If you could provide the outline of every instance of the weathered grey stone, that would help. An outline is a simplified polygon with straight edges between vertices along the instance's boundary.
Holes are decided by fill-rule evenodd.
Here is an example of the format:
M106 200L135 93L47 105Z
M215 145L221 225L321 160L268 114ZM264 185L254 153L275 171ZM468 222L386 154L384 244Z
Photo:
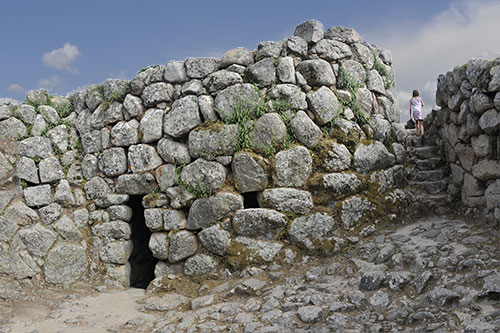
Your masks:
M35 120L36 116L36 112L34 107L30 105L24 104L20 104L17 108L14 113L14 116L19 119L28 124L33 124Z
M406 177L404 169L402 165L396 165L392 167L384 170L377 171L372 173L370 177L370 181L373 185L377 187L379 193L383 193L390 189L395 188L393 187L398 187L406 182Z
M276 185L287 187L300 187L304 185L310 175L312 166L312 159L308 150L305 147L299 146L288 150L280 151L276 156L276 160L274 177Z
M28 182L35 184L39 184L39 180L37 168L35 163L32 159L25 157L20 157L17 162L16 168L17 174L17 176L21 179L25 180Z
M353 227L355 223L359 223L361 218L368 212L374 208L372 203L367 200L357 196L355 196L350 198L343 201L341 207L341 219L345 228L347 229Z
M406 161L407 153L406 155L406 150L401 144L397 143L393 143L392 146L396 159L396 163L404 165Z
M328 189L333 196L333 198L341 198L349 196L359 192L362 184L359 178L355 174L351 173L331 173L323 176L322 186Z
M279 58L281 55L283 49L284 43L283 41L263 41L265 42L260 42L257 47L257 50L255 55L255 59L256 61L261 60L267 58Z
M341 60L341 74L337 86L341 88L347 88L348 84L350 81L359 86L364 86L366 79L366 72L362 65L358 62L354 60Z
M308 95L307 98L310 106L315 116L316 121L321 125L325 124L332 120L340 111L340 104L337 98L333 92L327 87L324 86L319 89L311 94Z
M166 71L166 66L160 65L154 65L141 70L136 76L130 83L131 89L131 93L138 96L142 94L144 90L145 86L151 85L153 83L160 82L164 80L164 75Z
M237 108L245 107L252 110L250 116L255 116L252 112L259 103L261 99L261 97L252 84L246 83L242 84L238 84L227 88L218 93L215 99L215 109L216 111L222 119L231 119L234 113Z
M203 247L213 253L223 256L225 255L231 243L231 235L228 231L224 230L218 225L214 225L210 227L205 229L198 233L198 237Z
M352 53L351 50L347 44L335 40L327 39L322 39L310 49L311 53L316 54L321 58L327 61L335 61L349 57L351 57Z
M63 207L70 207L75 205L75 199L71 190L71 188L67 180L63 179L62 179L57 186L55 191L54 200L55 202L60 204Z
M113 205L108 208L109 218L112 220L120 220L128 222L131 220L133 214L132 210L129 206L125 205Z
M3 242L9 243L13 235L17 232L18 228L17 222L14 220L9 219L3 216L0 216L0 241Z
M157 82L159 83L154 83L146 87L143 92L141 98L144 103L145 107L153 107L159 103L172 101L172 97L174 90L173 85L162 82Z
M185 230L183 230L176 233L170 234L170 244L168 256L168 260L172 263L176 263L188 258L193 255L197 251L198 247L198 242L196 236L190 232Z
M373 130L373 139L382 142L386 141L390 136L391 134L391 124L385 119L380 115L374 115L376 116L370 118L368 123Z
M387 149L382 143L377 141L373 143L368 145L362 144L359 145L354 154L354 165L357 172L365 173L390 167L395 164L395 157Z
M109 148L111 149L104 150L99 157L99 163L98 161L99 169L108 177L115 177L122 174L127 172L127 159L124 148Z
M209 295L199 297L191 299L191 308L192 310L196 310L200 308L206 307L213 304L214 302L214 296L213 294L209 294Z
M122 104L116 101L110 104L107 109L103 110L102 111L103 118L104 124L110 124L115 123L124 119L123 106ZM99 108L93 112L96 113Z
M277 77L280 82L285 83L295 84L296 82L295 70L294 61L292 57L281 57L278 62L277 71Z
M265 58L249 66L248 67L245 73L245 78L251 82L256 83L260 87L264 87L272 85L276 79L276 67L274 63L274 58Z
M242 209L237 211L233 219L233 226L236 234L243 236L247 236L259 239L269 239L267 240L277 239L278 235L283 231L286 225L286 220L284 215L274 210L261 208L254 208L252 209Z
M13 112L13 106L9 105L0 105L0 121L3 120L7 119L11 117Z
M181 88L181 94L184 95L200 95L207 92L206 91L205 89L204 89L202 81L197 79L193 79L185 83ZM176 96L176 93L174 93L174 96Z
M220 60L216 58L187 58L184 63L186 69L186 73L189 78L199 79L203 78L219 69Z
M163 123L164 111L160 109L149 109L142 118L140 122L140 132L141 142L148 143L158 140L162 138L162 133Z
M208 76L203 80L203 84L207 89L209 93L214 93L224 89L232 85L237 84L243 83L242 77L237 73L226 70L221 70L213 73Z
M40 185L32 187L27 187L24 191L24 197L27 205L30 207L44 206L50 204L52 199L51 186L47 184L45 185Z
M53 228L66 240L71 241L80 241L83 237L81 233L75 225L72 220L72 219L65 215L63 215L58 221L53 224Z
M102 208L106 208L113 205L120 205L125 203L129 200L129 196L125 194L112 194L110 193L95 199L94 201L97 206Z
M149 247L154 257L161 260L166 260L168 259L169 251L169 241L167 233L153 233L150 238L149 243Z
M125 98L123 103L125 120L126 119L133 118L141 115L145 110L145 109L140 98L130 94L128 94Z
M200 95L202 96L198 96L198 101L199 109L202 115L204 121L208 122L212 122L217 120L217 115L214 108L214 100L211 96L205 95Z
M202 192L214 193L221 188L226 178L226 169L219 163L211 161L207 161L201 158L184 167L181 173L181 181L197 191Z
M253 53L242 47L240 47L227 51L222 57L220 61L220 68L225 68L231 65L235 64L244 66L248 66L254 62L253 57Z
M83 109L78 115L74 123L74 126L80 135L82 135L86 133L92 129L93 128L92 123L92 112L88 109Z
M99 130L93 130L81 135L81 141L83 149L83 152L87 154L90 153L94 153L98 152L102 149L101 140L101 134Z
M104 100L104 96L103 91L100 86L96 85L91 85L87 90L85 96L85 103L90 110L90 111L94 111Z
M122 265L126 264L131 253L133 248L132 241L130 240L119 240L117 241L113 241L109 242L103 246L99 249L99 253L101 260L105 263L119 264Z
M380 94L385 95L385 85L383 80L379 73L375 70L370 70L369 72L368 70L366 85L367 83L367 88L372 91Z
M19 155L28 157L33 158L41 158L43 159L48 157L53 156L53 152L51 143L50 139L43 137L39 136L35 136L22 140L19 145Z
M304 22L300 24L295 28L294 35L302 38L308 42L316 43L323 38L324 30L323 26L321 22L317 20L310 20Z
M271 208L282 212L299 214L304 215L310 212L314 205L312 199L311 195L309 192L292 188L275 188L273 189L267 189L260 193L257 198L260 207Z
M274 102L273 100L272 108L281 103L289 104L289 108L294 110L301 109L307 109L306 94L300 90L300 88L295 85L289 84L280 84L275 86L269 91L268 96L278 101Z
M62 209L60 205L56 203L53 203L39 209L38 211L41 219L43 223L47 225L51 224L57 220L60 216L62 211Z
M496 180L498 181L491 183L485 191L485 199L488 210L493 210L498 207L500 207L500 180Z
M82 209L77 209L73 211L73 220L77 228L81 228L85 227L88 223L89 219L89 213L87 209L85 208L80 208Z
M188 276L196 276L211 273L216 271L218 267L218 263L215 258L209 255L203 254L198 254L194 256L189 258L188 258L184 264L184 274Z
M193 158L203 157L212 159L218 156L225 156L234 154L238 140L238 125L223 125L219 128L215 129L205 129L201 128L196 130L192 130L189 134L188 140L189 152Z
M240 193L260 191L264 190L268 184L268 173L264 167L265 160L262 157L245 152L239 152L233 156L232 169L236 187Z
M382 283L385 281L386 277L385 278L385 273L380 271L371 271L373 272L368 272L363 275L361 279L359 287L363 290L367 290L370 291L375 290L381 287Z
M87 92L85 91L77 91L72 94L69 98L71 102L74 107L76 113L78 114L87 107L85 101Z
M484 197L483 197L485 189L482 183L471 175L467 173L464 174L464 179L461 192L462 202L467 206L472 207L484 204Z
M468 171L472 171L472 167L474 163L474 158L475 158L473 150L471 146L460 143L459 143L455 145L455 151L459 159L460 163L462 167L463 168Z
M104 238L110 238L118 240L129 240L132 232L130 224L126 222L120 221L111 221L109 222L99 223L92 226L92 232L97 236Z
M65 152L67 150L68 144L68 131L65 125L61 125L52 129L47 132L52 142L61 152Z
M163 211L163 229L167 231L185 229L187 224L187 222L184 211L180 210L171 209L167 209Z
M53 125L57 125L59 123L60 119L58 114L56 110L50 106L46 105L40 105L38 108L38 112L43 116L46 121Z
M111 190L105 180L97 176L92 178L92 179L85 183L84 188L86 195L87 199L91 200L102 197L107 194L111 192Z
M446 288L437 287L429 292L427 295L428 300L432 303L442 307L446 305L447 304L451 304L459 301L461 297L459 293L456 292Z
M324 38L329 39L336 40L345 43L350 44L362 42L361 36L353 29L340 26L335 26L337 27L332 27L325 31Z
M320 59L315 59L311 60L306 60L301 62L295 69L306 79L308 85L313 86L332 86L336 84L336 79L331 66L327 61Z
M290 125L298 141L303 144L309 148L313 148L322 137L322 132L320 129L310 118L304 111L298 111L290 123Z
M152 208L154 209L145 209L144 212L145 225L152 231L154 232L163 230L163 213L162 209Z
M85 249L82 247L74 245L59 245L50 252L44 265L44 274L47 282L55 284L68 284L73 282L79 278L86 271L88 264Z
M143 144L135 145L129 147L128 152L128 163L133 173L137 172L148 171L156 168L162 164L162 161L160 157L157 153L154 147L149 145Z
M346 170L350 167L351 163L352 157L348 149L342 144L334 142L331 147L328 151L328 157L324 161L325 169L331 172L342 171Z
M482 115L479 120L479 125L483 131L487 134L491 135L495 135L497 133L500 126L500 114L497 110L493 109L487 111L483 114Z
M160 191L164 192L168 188L174 186L178 177L175 166L171 164L167 164L161 166L157 168L155 174L156 180L160 188Z
M354 43L351 47L353 54L366 68L370 69L373 67L374 61L374 55L372 51L368 45L361 43Z
M300 307L297 311L297 315L300 320L305 323L312 323L316 322L321 318L322 318L324 312L322 307L313 305L308 305L306 306Z
M254 127L251 131L249 136L251 148L255 151L262 153L265 153L279 146L287 134L286 127L278 113L267 113L260 117L255 123Z
M472 173L474 177L482 181L484 181L492 179L492 180L500 178L500 162L497 160L493 160L485 159L481 160L472 167Z
M492 98L482 93L475 93L470 99L470 107L471 111L479 115L483 114L484 112L493 108L494 108L494 104Z
M122 100L130 91L130 86L129 82L125 80L115 79L108 79L103 83L103 88L104 98L108 101L113 101Z
M157 145L157 149L160 156L165 162L174 164L179 165L187 164L191 162L191 156L189 152L187 144L180 143L169 139L164 138L159 141Z
M303 57L307 56L308 50L308 45L307 41L302 38L298 36L292 36L288 38L287 38L285 43L288 50L302 57Z
M182 83L186 81L187 79L186 70L184 66L184 62L182 61L170 61L170 62L166 64L164 74L165 81L169 83Z
M89 179L90 179L97 175L98 171L98 160L96 156L92 154L86 154L83 159L81 166L81 171L84 178Z
M191 206L188 216L187 225L187 229L193 230L202 229L208 227L214 223L230 216L236 211L243 208L243 199L241 196L229 193L220 193L215 196L195 200Z
M188 133L191 130L201 124L201 120L199 110L197 98L193 96L187 96L175 101L172 106L172 110L164 115L163 129L166 134L175 137L181 137Z
M480 157L485 157L493 153L493 137L483 134L481 135L472 137L471 139L471 143L475 156Z
M183 208L184 207L189 206L196 197L196 195L183 188L179 186L174 186L176 187L171 187L166 190L166 194L170 200L170 204L172 208L177 209Z
M27 129L25 125L19 120L13 117L7 119L0 122L0 139L9 139L16 140L21 137L27 136ZM40 135L41 132L39 133L34 132L33 129L31 135Z

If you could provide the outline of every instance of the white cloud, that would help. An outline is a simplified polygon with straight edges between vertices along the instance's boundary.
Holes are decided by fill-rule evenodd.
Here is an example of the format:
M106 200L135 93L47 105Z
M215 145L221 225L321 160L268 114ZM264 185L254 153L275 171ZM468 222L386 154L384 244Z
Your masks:
M81 54L77 46L65 43L63 47L58 49L55 49L47 53L42 56L42 62L45 66L56 69L61 70L65 70L72 73L79 73L76 69L71 66L72 64Z
M40 88L44 88L49 89L54 88L58 88L62 85L62 81L57 74L53 76L48 78L44 78L40 79L37 83L37 87Z
M16 83L17 84L11 84L8 88L7 90L10 92L21 94L25 93L26 91L26 89L20 85Z
M382 47L391 50L393 55L393 63L396 73L396 89L400 91L411 91L415 89L419 90L426 104L425 111L429 112L435 101L434 91L438 75L467 62L471 58L482 57L488 59L494 59L500 55L500 19L500 2L489 0L457 0L452 2L447 10L426 21L419 22L419 26L402 23L392 29L392 34L387 34L387 26L384 31L375 31L369 34L366 39L375 42ZM406 110L402 107L402 120Z
M109 78L116 79L125 80L129 80L128 75L126 70L120 70L122 71L114 72L109 74Z

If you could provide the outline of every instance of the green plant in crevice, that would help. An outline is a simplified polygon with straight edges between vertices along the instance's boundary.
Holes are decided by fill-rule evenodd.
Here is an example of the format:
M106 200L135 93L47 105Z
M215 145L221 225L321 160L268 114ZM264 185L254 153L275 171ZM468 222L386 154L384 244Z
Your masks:
M210 197L213 193L211 188L207 185L205 176L198 181L198 186L194 187L187 183L183 181L181 175L182 171L186 164L184 164L175 166L176 177L174 181L176 185L182 188L191 193L195 194L197 197L202 198Z
M390 75L389 72L386 67L383 63L379 61L378 57L373 50L372 53L374 60L373 69L375 69L380 75L380 76L384 78L384 81L385 89L389 89L395 86L394 81L390 79Z
M27 184L26 180L22 179L19 179L19 180L21 187L23 190L27 188L28 186L28 182Z
M366 114L362 111L357 103L356 96L356 90L362 86L362 85L354 81L352 78L342 66L339 67L340 75L340 79L341 85L349 90L351 97L348 102L343 101L342 98L338 98L341 105L341 111L343 112L347 107L351 109L355 116L357 123L362 124L366 124L368 121Z

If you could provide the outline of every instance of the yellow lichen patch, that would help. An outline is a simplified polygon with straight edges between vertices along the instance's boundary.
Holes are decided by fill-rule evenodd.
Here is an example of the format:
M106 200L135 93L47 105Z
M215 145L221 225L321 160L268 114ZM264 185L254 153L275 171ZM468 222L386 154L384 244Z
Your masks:
M223 123L220 121L213 122L209 122L205 121L205 122L193 130L194 131L204 131L215 132L219 132L221 131L223 127Z
M234 240L229 247L226 261L233 269L240 270L251 265L258 264L265 264L266 262L261 256L254 251L248 248L244 245Z

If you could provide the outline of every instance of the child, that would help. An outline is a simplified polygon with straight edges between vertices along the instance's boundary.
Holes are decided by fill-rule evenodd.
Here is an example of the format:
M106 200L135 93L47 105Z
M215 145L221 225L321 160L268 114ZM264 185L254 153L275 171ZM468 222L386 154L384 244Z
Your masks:
M423 121L424 119L422 113L422 108L424 104L422 100L419 96L419 92L416 90L414 90L412 95L413 95L412 99L410 101L410 117L415 121L416 125L417 136L423 136L424 132Z

